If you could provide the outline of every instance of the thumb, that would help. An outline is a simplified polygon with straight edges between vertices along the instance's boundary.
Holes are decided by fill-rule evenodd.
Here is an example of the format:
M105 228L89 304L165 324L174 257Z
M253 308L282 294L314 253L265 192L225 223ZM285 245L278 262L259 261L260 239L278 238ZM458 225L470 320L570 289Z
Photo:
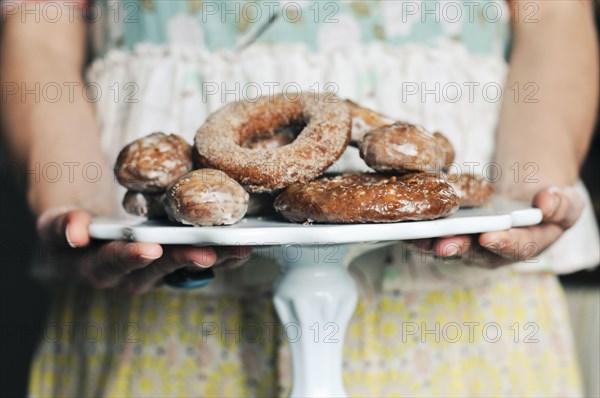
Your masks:
M541 209L543 213L543 222L557 224L564 230L570 228L578 219L584 207L584 200L576 189L569 187L550 187L539 192L534 196L533 205Z
M57 244L61 246L69 246L74 248L87 246L90 242L90 238L88 230L91 219L90 214L84 210L66 207L50 208L43 212L38 219L37 224L37 229L41 239L47 243Z

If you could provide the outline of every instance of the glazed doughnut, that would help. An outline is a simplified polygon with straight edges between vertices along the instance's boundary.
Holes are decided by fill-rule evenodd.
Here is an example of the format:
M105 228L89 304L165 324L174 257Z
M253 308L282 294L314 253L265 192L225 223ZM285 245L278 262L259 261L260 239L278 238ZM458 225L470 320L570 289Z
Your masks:
M241 185L221 171L212 169L200 169L187 173L173 181L166 191L165 207L169 220L188 225L203 226L234 224L243 218L248 208L248 194Z
M481 177L466 173L458 174L454 173L447 176L447 180L456 192L460 200L460 207L478 207L487 203L492 197L494 193L494 186L490 183Z
M418 126L404 122L396 122L396 123L378 128L366 134L359 146L360 154L364 161L372 168L380 172L396 172L400 173L420 171L429 172L438 172L446 166L448 156L447 149L443 141Z
M348 108L342 101L329 94L302 93L294 99L281 95L262 97L253 102L242 101L228 104L209 116L204 125L200 127L195 138L195 146L202 166L221 170L240 183L250 192L270 192L284 188L293 183L308 181L318 176L341 156L348 144L350 137L351 120ZM258 136L262 136L287 126L300 125L304 127L295 140L287 145L275 148L244 148L243 144Z
M167 135L157 132L134 141L123 148L118 156L115 167L115 175L120 184L131 190L146 193L163 193L172 180L192 170L192 153L191 146L181 137L175 134Z
M444 150L445 156L444 169L449 168L454 161L455 157L455 151L453 146L449 140L446 136L439 132L435 132L433 135L437 140Z
M346 105L349 107L352 119L351 134L351 144L357 146L366 134L376 128L395 123L395 120L367 108L361 106L350 100L345 100Z
M126 212L133 215L146 217L149 219L155 219L166 218L165 203L165 193L160 193L154 194L148 193L144 193L128 190L123 199L122 204Z
M423 173L400 176L388 176L370 173L364 173L324 177L305 183L293 184L277 197L274 208L286 219L293 222L354 223L383 223L413 220L428 220L450 215L459 208L459 199L452 187L441 177Z

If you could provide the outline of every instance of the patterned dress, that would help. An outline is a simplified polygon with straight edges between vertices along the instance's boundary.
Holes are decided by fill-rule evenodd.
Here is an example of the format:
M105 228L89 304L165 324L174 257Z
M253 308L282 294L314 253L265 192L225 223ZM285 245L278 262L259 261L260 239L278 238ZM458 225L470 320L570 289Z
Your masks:
M88 80L107 93L96 102L104 152L112 159L124 143L153 131L177 132L190 140L207 115L225 102L286 89L330 90L383 112L446 133L458 149L458 163L479 162L480 166L491 160L500 101L494 92L505 81L509 10L504 1L280 1L125 0L95 2L86 7L96 59L88 68ZM551 256L490 271L415 253L399 244L380 250L366 252L349 266L362 294L347 335L344 352L344 383L351 396L576 396L581 394L563 293L552 271L556 263ZM271 302L271 287L279 272L279 265L263 256L235 270L217 270L217 278L209 287L190 292L160 287L139 297L75 286L57 288L52 314L31 370L30 396L285 396L290 389L290 364L285 325L279 324ZM365 169L351 148L335 167L339 169ZM259 36L260 26L275 15L275 22Z

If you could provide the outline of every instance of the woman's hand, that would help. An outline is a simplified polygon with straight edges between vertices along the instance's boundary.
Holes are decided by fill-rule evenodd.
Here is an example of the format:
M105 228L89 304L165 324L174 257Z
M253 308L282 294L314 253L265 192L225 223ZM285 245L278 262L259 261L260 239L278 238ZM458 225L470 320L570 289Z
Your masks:
M418 249L428 252L432 252L441 257L461 257L467 264L491 268L516 262L528 260L536 256L561 237L561 235L577 221L583 209L584 202L580 195L574 188L568 187L557 188L553 187L539 191L533 198L533 206L539 208L543 214L542 223L534 226L514 228L504 231L491 232L470 236L464 235L432 239L426 239L412 242Z
M119 287L133 294L140 294L146 292L161 282L164 276L182 267L194 267L205 268L224 263L244 263L249 257L253 249L246 247L235 247L214 249L210 247L176 246L163 246L153 243L127 242L123 241L97 242L91 240L88 230L91 219L90 214L83 210L73 210L56 208L45 211L38 219L38 232L49 253L53 253L55 258L54 262L67 277L79 277L92 286L99 289Z

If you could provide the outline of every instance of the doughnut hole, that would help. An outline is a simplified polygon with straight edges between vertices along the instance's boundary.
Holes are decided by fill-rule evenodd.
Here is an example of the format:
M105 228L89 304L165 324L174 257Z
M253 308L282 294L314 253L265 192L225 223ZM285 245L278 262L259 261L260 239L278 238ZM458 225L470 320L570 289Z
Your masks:
M245 148L256 149L273 149L285 146L293 142L307 124L303 121L298 121L298 122L277 128L272 131L266 132L264 134L260 134L244 141L241 146Z

